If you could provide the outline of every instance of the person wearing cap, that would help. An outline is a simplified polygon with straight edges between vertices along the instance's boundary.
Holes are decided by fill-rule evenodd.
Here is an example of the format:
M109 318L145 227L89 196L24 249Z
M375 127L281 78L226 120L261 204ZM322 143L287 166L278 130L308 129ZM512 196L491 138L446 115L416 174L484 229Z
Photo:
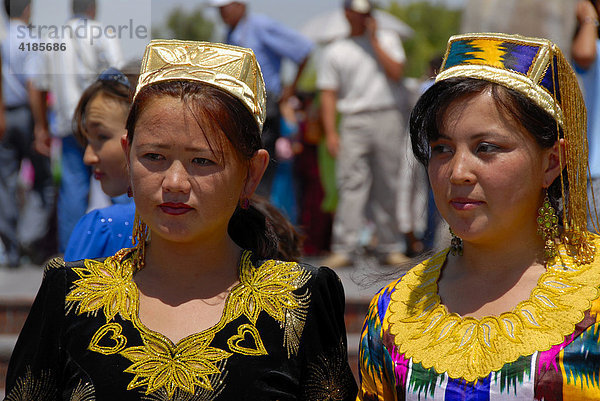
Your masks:
M65 263L60 257L46 264L43 282L12 355L7 374L7 399L186 400L227 400L322 399L355 400L357 388L347 360L343 289L339 278L328 268L274 259L278 251L276 238L261 209L255 206L251 198L269 159L266 151L261 148L260 134L265 118L265 88L260 68L251 50L230 45L176 40L152 40L147 47L127 123L127 137L122 140L129 169L129 184L137 208L133 232L137 245L117 251L112 257Z
M230 44L249 48L253 50L260 65L263 73L267 92L267 115L263 132L263 143L273 160L268 167L256 193L269 198L276 165L275 143L280 136L281 115L279 108L279 103L284 101L294 94L296 86L309 57L314 47L314 43L307 38L277 21L264 15L249 13L247 1L211 0L210 4L219 9L222 20L229 28L225 42ZM290 60L298 66L295 77L290 85L284 87L281 78L281 66L284 59Z
M396 217L398 174L402 155L397 151L403 147L404 120L401 114L398 81L402 78L405 56L401 42L396 33L385 31L378 31L375 19L371 16L372 4L366 0L346 0L343 4L346 16L351 28L349 37L332 43L325 48L322 62L318 70L317 85L321 92L321 105L326 142L330 154L336 158L336 171L339 200L334 220L332 239L332 253L323 263L334 268L352 264L355 254L359 252L359 237L369 214L375 222L376 251L384 264L399 264L408 260L401 252L401 236ZM338 111L342 115L338 130L337 123Z
M417 265L379 291L372 300L361 336L359 356L361 379L358 400L595 400L600 392L598 361L600 357L600 237L587 230L588 200L587 196L588 168L585 106L575 73L559 48L549 40L497 33L475 33L451 36L437 80L419 99L410 117L410 134L414 156L427 168L437 208L450 227L451 240L448 248Z

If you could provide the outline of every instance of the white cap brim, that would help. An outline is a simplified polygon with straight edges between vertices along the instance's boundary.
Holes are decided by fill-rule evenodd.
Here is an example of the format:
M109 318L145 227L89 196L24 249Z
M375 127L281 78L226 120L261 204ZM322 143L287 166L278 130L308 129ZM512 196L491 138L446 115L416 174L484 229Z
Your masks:
M225 6L231 3L237 2L242 3L246 3L246 1L242 0L211 0L208 2L209 6L216 7L220 7Z

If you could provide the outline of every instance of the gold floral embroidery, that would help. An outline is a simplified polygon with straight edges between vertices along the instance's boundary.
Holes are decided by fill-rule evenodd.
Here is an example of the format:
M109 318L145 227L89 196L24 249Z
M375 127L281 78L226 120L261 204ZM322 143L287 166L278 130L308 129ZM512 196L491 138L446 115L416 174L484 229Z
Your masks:
M213 339L213 335L195 335L184 339L173 347L171 342L157 336L151 336L142 331L143 346L129 347L119 353L134 363L124 371L136 375L128 386L128 390L139 387L146 386L146 395L163 388L171 398L177 388L191 394L195 393L197 386L212 391L213 389L209 376L222 373L215 363L229 357L231 354L218 348L210 347L210 343Z
M232 289L226 301L221 319L215 326L199 333L188 336L175 345L168 338L145 327L139 318L139 292L133 280L135 268L132 262L132 249L126 249L102 262L86 260L83 268L73 268L80 278L75 281L67 297L68 313L75 308L77 314L89 313L95 315L102 309L108 323L96 332L89 345L90 350L107 355L118 352L134 363L126 371L135 375L128 388L147 386L146 394L158 394L164 390L169 398L176 394L197 394L201 389L212 392L214 379L226 374L219 367L232 354L223 350L209 346L215 334L231 322L244 315L252 323L239 326L237 336L232 336L227 343L232 352L253 356L268 355L256 326L260 312L265 312L279 323L283 330L283 343L289 356L297 353L310 302L310 293L308 289L302 294L293 293L308 282L311 276L309 272L296 263L290 262L267 261L257 268L252 265L250 251L243 251L240 263L240 283ZM116 315L131 321L142 337L145 346L124 348L127 340L121 335L119 323L111 322ZM210 399L204 394L202 399Z
M92 339L88 347L89 350L106 355L116 354L126 347L127 341L126 337L122 335L122 328L120 324L116 323L107 323L97 330ZM105 345L100 345L101 341L103 343L108 342L112 342L113 344L109 346Z
M463 378L469 382L483 377L522 356L545 350L564 341L564 336L572 332L575 325L583 319L585 311L590 308L591 302L598 297L598 286L600 282L600 260L591 264L578 266L568 254L564 246L558 246L559 253L548 265L547 271L539 278L538 283L528 299L518 304L513 311L480 319L451 314L440 301L437 284L441 269L446 259L447 250L410 270L395 287L389 307L389 331L393 335L399 352L428 369L432 367L438 372L445 372L452 378Z
M221 374L212 375L210 378L210 382L213 389L211 390L203 388L197 389L195 394L188 393L178 388L175 391L172 396L169 396L164 388L161 389L156 392L143 396L141 401L214 401L221 393L225 386L225 380L227 376L227 372L224 370L225 360L223 360L216 363L218 370L222 372Z
M230 349L235 352L246 355L267 355L267 352L260 337L258 330L253 326L249 324L245 324L238 327L238 334L233 336L228 339L227 343ZM248 341L247 334L250 338L252 343L246 345L254 345L254 347L247 347L240 344Z
M50 400L55 399L57 392L56 383L51 371L47 370L41 371L39 377L34 376L31 367L27 366L25 375L17 379L14 386L5 398L6 401L20 401L43 400Z
M338 346L329 351L318 356L317 361L309 364L307 378L303 386L304 395L304 399L308 401L341 401L347 399L355 385L352 378L352 373L348 367L346 346L342 341Z
M114 257L108 257L102 262L91 260L84 260L84 268L72 268L80 278L74 282L73 287L66 298L67 308L67 314L74 306L77 314L87 313L95 315L101 308L105 316L107 322L111 320L118 314L125 319L131 319L132 311L137 311L138 291L136 286L132 279L133 275L132 262L130 258L120 262Z
M45 266L44 270L44 274L48 271L54 269L61 268L65 266L65 263L62 257L55 257L48 261Z
M233 309L229 320L234 320L243 314L255 325L260 312L264 311L277 321L284 330L284 342L289 356L298 352L299 340L303 330L310 298L308 290L303 295L298 295L293 292L306 284L310 278L310 273L294 262L284 262L272 260L268 260L257 269L252 266L250 261L251 253L247 252L242 255L242 267L240 273L240 279L241 285L234 288L231 292L230 296Z
M95 394L95 389L92 383L85 383L85 384L80 381L77 386L73 391L70 398L70 401L96 401Z

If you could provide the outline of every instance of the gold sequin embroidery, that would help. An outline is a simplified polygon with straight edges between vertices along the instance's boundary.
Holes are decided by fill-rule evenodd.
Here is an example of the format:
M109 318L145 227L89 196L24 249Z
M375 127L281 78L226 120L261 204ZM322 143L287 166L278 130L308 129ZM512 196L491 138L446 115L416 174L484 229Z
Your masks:
M249 324L245 324L238 327L238 334L233 336L228 339L227 343L230 349L235 352L246 355L267 355L267 352L260 337L259 333L255 326Z
M5 399L7 401L20 401L43 400L50 400L55 398L57 394L56 383L51 371L47 370L41 371L39 377L34 376L30 366L27 366L25 375L18 378L10 392Z
M101 311L105 315L107 323L96 332L89 346L91 350L107 355L119 352L134 364L124 371L135 375L127 389L146 387L146 394L156 394L164 390L168 397L184 393L192 395L202 389L213 392L213 378L224 374L219 367L232 353L210 346L213 336L231 322L242 316L246 317L252 324L242 324L238 329L238 334L230 337L227 343L231 352L252 356L268 355L256 326L260 312L265 312L279 323L283 330L283 342L289 357L297 353L310 301L310 293L308 289L302 294L293 293L308 282L311 276L309 272L294 262L267 261L257 268L251 262L251 251L242 252L239 270L240 280L227 297L220 321L214 326L204 331L188 336L176 344L164 336L147 328L139 319L139 292L133 280L134 267L131 256L131 250L126 250L102 261L85 260L83 268L73 268L80 278L75 281L67 297L68 313L74 309L78 314L89 313L94 315ZM121 326L115 322L109 322L117 315L132 322L141 335L145 346L125 348L127 340L121 336Z
M284 331L284 344L288 353L288 357L297 353L300 339L303 330L311 294L307 292L299 296L293 292L307 283L310 278L310 273L294 262L284 262L272 260L267 261L257 269L252 266L250 261L251 253L245 253L242 257L242 266L248 266L240 271L240 285L234 288L230 294L232 309L230 320L234 320L243 314L255 325L259 315L263 311L267 313L274 319L279 322Z
M354 386L352 379L352 374L349 370L347 360L347 354L346 345L341 342L338 346L330 350L319 355L316 361L308 365L308 370L307 379L303 386L304 395L304 399L308 401L341 401L346 399Z
M598 296L598 287L600 283L600 260L587 265L577 265L564 247L560 244L557 256L548 263L547 271L539 277L538 283L528 299L518 304L513 311L504 313L498 317L492 316L478 319L451 314L441 302L438 292L437 282L448 251L443 251L409 271L395 287L389 307L389 331L395 338L395 343L399 352L412 359L414 363L421 363L425 369L433 368L438 372L446 372L450 378L463 378L470 382L498 370L507 363L513 362L521 356L545 350L564 341L564 336L573 332L575 325L583 319L584 313Z
M95 394L95 389L92 383L83 383L80 381L77 386L73 391L70 398L70 401L96 401Z
M193 395L198 387L213 391L213 389L209 376L222 373L216 363L228 357L232 354L209 345L213 338L213 335L195 335L182 340L174 349L170 343L156 336L149 336L142 331L143 346L129 347L120 353L134 363L124 371L136 375L128 386L128 390L144 386L147 394L164 388L168 396L172 397L177 388Z
M132 279L133 275L132 261L129 257L120 262L114 257L110 257L101 262L85 259L83 268L72 268L80 278L74 282L72 289L66 298L67 314L74 307L77 314L87 313L95 315L102 309L108 323L118 314L124 319L131 319L131 314L138 309L138 290Z
M127 341L126 337L122 335L122 328L120 324L116 323L107 323L97 330L92 339L88 347L89 350L106 355L110 355L118 353L125 348ZM101 344L112 343L111 345L101 345Z

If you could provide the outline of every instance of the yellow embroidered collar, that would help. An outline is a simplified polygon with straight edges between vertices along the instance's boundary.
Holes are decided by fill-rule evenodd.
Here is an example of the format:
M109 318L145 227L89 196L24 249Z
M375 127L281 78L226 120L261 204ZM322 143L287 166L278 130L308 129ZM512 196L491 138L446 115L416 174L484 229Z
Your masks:
M592 264L577 266L568 254L564 246L559 246L557 255L548 265L547 271L541 275L536 286L528 299L521 302L510 312L478 319L450 313L440 301L437 282L449 250L443 251L412 269L400 280L391 296L388 321L390 333L394 336L397 349L401 354L428 369L433 367L437 372L446 372L450 378L462 378L471 382L501 368L504 364L516 361L520 356L529 355L537 351L544 351L564 341L564 336L573 332L575 325L583 319L585 311L589 309L592 301L598 297L600 280L600 262L597 258ZM594 242L598 243L598 237L594 237Z

